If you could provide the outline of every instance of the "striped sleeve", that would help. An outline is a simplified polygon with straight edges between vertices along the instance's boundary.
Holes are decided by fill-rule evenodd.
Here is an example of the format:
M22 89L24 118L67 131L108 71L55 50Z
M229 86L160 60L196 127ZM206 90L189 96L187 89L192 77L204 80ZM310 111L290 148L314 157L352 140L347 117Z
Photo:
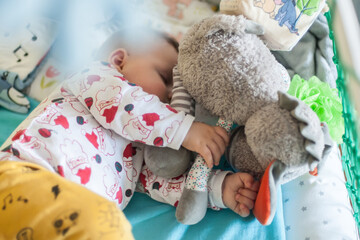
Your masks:
M177 66L175 66L173 70L173 80L174 84L172 93L173 93L170 105L175 109L178 111L182 111L193 116L194 116L195 112L194 105L195 107L195 103L193 99L184 87L178 71Z

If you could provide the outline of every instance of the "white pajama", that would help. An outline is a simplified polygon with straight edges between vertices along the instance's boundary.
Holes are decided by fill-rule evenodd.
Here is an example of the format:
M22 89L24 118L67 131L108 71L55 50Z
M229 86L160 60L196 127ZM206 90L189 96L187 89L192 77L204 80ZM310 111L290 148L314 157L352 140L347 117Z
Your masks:
M117 203L121 209L125 208L132 196L138 182L143 190L156 200L168 203L176 206L185 183L186 174L177 178L169 179L154 176L144 163L143 144L169 147L177 150L181 145L193 121L193 117L182 112L177 112L168 105L163 103L155 96L144 92L141 87L128 82L115 68L104 62L96 62L83 69L78 73L69 76L67 80L35 109L22 124L16 130L5 143L0 154L0 160L21 160L36 163L72 181L83 185L87 188ZM212 183L209 187L210 207L222 207L221 192L221 184L226 173L217 171L212 174Z

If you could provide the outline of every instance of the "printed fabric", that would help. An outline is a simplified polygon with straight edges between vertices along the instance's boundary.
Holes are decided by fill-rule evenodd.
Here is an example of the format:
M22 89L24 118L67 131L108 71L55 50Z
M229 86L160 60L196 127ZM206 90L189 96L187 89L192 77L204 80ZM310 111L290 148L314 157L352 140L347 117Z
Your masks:
M264 27L265 32L262 38L270 50L290 51L308 30L313 23L324 8L326 3L326 0L242 0L222 0L220 4L220 11L223 13L233 15L242 15L251 20L256 22Z
M5 143L0 154L0 160L21 160L37 164L74 182L78 183L116 203L122 210L131 199L141 172L143 164L143 144L175 148L179 148L194 118L182 112L178 113L167 104L162 103L156 96L145 93L142 88L127 81L115 68L104 62L97 62L68 77L66 81L36 108L29 116L15 131ZM181 194L174 189L171 193Z

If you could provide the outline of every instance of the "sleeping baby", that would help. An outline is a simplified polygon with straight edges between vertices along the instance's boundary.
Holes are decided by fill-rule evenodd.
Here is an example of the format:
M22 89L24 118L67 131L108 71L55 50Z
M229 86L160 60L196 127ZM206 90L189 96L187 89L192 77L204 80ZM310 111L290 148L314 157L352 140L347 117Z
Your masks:
M148 145L178 149L182 146L203 156L208 166L218 165L221 157L229 141L228 133L222 128L195 121L193 117L182 112L177 112L168 105L172 92L172 70L177 62L178 46L177 42L167 35L153 31L144 31L134 34L124 31L113 34L100 48L97 61L68 76L67 80L43 101L15 131L5 143L0 154L0 182L7 182L0 189L0 194L9 201L14 198L27 199L26 203L12 211L8 208L9 215L2 215L0 222L7 222L8 227L3 233L9 238L13 238L26 227L32 230L37 239L53 239L56 235L71 236L81 236L95 239L100 234L108 234L110 239L120 235L124 238L131 235L130 227L119 208L124 209L132 197L135 189L141 189L153 199L176 206L182 193L187 174L168 179L154 175L144 163L144 145ZM209 184L209 207L216 209L228 207L241 216L247 217L254 205L259 184L247 173L212 170ZM112 218L101 218L105 211ZM108 229L101 226L99 218L102 224L107 224ZM119 219L114 226L112 219Z

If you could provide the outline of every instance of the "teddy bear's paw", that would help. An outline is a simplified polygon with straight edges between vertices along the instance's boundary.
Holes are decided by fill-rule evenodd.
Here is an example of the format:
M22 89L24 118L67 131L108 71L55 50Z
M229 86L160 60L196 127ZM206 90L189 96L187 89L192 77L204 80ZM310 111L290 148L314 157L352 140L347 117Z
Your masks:
M207 210L208 200L208 191L197 191L184 188L183 192L176 210L176 217L179 222L183 224L190 225L196 224L203 219L205 215Z
M233 130L230 135L230 142L225 153L226 155L226 159L234 171L239 172L245 172L250 174L256 179L260 179L266 168L268 163L261 164L252 152L250 147L247 142L244 129L244 126L239 126Z
M178 151L170 148L163 147L145 146L144 151L144 159L145 163L148 167L155 175L166 178L170 178L177 177L185 173L185 172L190 166L191 152L182 147Z

